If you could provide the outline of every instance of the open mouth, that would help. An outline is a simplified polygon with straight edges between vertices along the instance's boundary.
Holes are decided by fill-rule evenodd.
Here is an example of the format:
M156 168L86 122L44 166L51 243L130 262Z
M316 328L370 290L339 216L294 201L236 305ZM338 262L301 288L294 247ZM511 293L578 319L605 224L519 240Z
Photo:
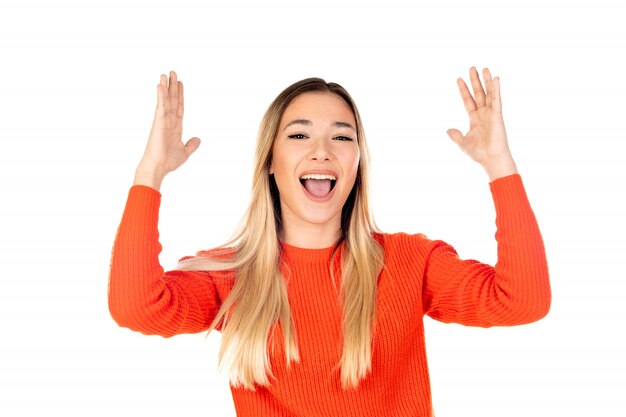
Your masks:
M336 177L332 175L328 174L307 174L300 177L300 182L308 192L312 195L316 197L324 197L330 193L333 189L336 184Z

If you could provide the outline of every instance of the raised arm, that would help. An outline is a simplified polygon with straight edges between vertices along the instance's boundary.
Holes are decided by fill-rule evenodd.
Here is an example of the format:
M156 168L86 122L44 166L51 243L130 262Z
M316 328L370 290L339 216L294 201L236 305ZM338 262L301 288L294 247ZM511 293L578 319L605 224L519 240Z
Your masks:
M130 189L122 218L116 234L111 257L108 298L110 312L114 320L121 326L147 334L155 334L167 337L180 333L195 333L208 329L219 308L220 301L210 273L197 271L164 271L159 262L158 256L162 248L158 239L158 219L161 195L158 190L165 175L179 167L199 145L199 139L193 138L184 146L180 140L182 131L183 101L182 83L176 80L176 74L172 71L168 88L167 79L163 74L157 88L158 96L157 110L144 155L136 172L135 183Z
M424 312L433 318L442 321L482 327L526 324L540 319L548 313L552 301L547 262L543 242L537 222L528 200L521 178L518 173L495 180L490 186L496 210L496 234L498 259L494 267L474 260L461 260L451 246L441 241L433 242L431 251L427 259L423 280L423 296Z
M111 258L108 299L110 312L114 320L121 326L146 334L154 334L168 337L182 333L196 333L208 329L221 303L210 273L202 271L164 271L159 262L158 256L162 248L158 240L158 215L161 197L160 193L150 187L136 185L130 188L125 209L116 235Z
M540 319L547 314L551 301L551 295L545 250L539 228L509 148L502 113L499 77L493 79L487 67L483 71L486 90L482 87L476 68L472 67L469 72L474 98L463 80L459 78L457 83L470 123L470 130L464 136L458 129L448 129L448 135L461 149L484 168L490 179L490 187L496 210L498 261L494 267L472 260L461 261L452 247L442 242L435 244L427 260L423 284L423 292L425 313L441 321L480 326L523 324Z

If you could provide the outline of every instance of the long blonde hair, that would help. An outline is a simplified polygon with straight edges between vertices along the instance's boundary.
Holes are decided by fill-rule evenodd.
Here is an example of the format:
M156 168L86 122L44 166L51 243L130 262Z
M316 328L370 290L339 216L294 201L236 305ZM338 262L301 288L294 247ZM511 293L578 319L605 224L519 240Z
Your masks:
M346 90L338 84L318 78L309 78L294 83L279 94L266 111L259 128L253 177L251 202L236 232L228 242L212 251L200 252L195 256L178 262L177 270L235 270L235 283L212 323L209 332L221 324L222 340L218 358L220 369L225 365L229 370L230 383L234 386L255 390L254 385L269 386L268 375L272 376L267 343L274 326L279 322L283 331L287 367L293 361L299 362L297 343L286 287L280 268L283 258L279 237L281 229L281 211L278 189L269 169L272 159L272 149L284 111L294 98L305 92L330 92L342 97L351 108L355 118L360 156L360 161L354 186L342 210L341 223L341 238L334 249L329 266L332 278L332 259L339 252L341 257L342 275L340 294L343 309L343 354L337 366L341 366L341 384L344 389L355 388L371 369L373 335L375 330L377 278L383 266L383 250L373 236L378 230L370 213L368 197L369 157L361 120L356 105Z

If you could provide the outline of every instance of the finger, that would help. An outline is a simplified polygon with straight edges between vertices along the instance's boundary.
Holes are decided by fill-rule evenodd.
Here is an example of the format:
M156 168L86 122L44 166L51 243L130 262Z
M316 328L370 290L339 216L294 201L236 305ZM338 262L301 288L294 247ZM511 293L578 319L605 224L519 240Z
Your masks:
M163 80L165 76L166 75L161 75L159 84L157 84L157 105L156 112L161 116L163 115L164 111L164 93L165 89L163 87Z
M182 119L184 112L184 100L183 83L180 81L178 81L178 107L177 116Z
M470 78L472 86L474 93L475 101L478 107L485 106L485 92L480 81L478 73L476 67L470 67Z
M501 112L502 110L500 91L500 82L499 77L495 77L493 81L492 107L495 111Z
M170 71L169 93L170 105L170 111L175 114L176 114L178 106L178 88L177 75L174 71Z
M460 91L461 96L463 100L465 109L469 113L475 111L477 108L476 102L474 100L467 86L461 77L457 79L457 84Z
M199 138L195 137L194 137L187 141L187 142L184 146L188 156L192 154L197 150L200 145L201 142Z
M162 106L161 113L160 113L162 116L168 113L170 108L170 105L168 95L168 89L167 76L164 74L162 74L160 80L161 89L162 93L161 98L162 96Z
M489 107L491 107L492 103L492 92L493 94L492 87L492 77L490 73L488 68L484 68L483 71L483 75L487 92L486 102L485 104Z
M460 146L464 137L462 133L459 130L455 129L449 129L448 128L447 133L451 140L455 142L456 144Z

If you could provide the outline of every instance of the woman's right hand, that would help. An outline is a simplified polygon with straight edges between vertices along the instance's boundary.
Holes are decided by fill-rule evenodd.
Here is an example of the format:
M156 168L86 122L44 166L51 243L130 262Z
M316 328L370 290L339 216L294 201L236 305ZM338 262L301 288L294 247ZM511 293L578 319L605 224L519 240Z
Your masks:
M160 82L157 86L157 105L153 123L143 157L136 171L134 185L146 185L158 190L164 177L186 162L188 158L200 146L200 139L196 137L189 139L186 144L182 144L182 122L184 110L184 102L183 85L181 81L177 81L177 74L171 70L169 84L166 75L162 74L160 78Z

